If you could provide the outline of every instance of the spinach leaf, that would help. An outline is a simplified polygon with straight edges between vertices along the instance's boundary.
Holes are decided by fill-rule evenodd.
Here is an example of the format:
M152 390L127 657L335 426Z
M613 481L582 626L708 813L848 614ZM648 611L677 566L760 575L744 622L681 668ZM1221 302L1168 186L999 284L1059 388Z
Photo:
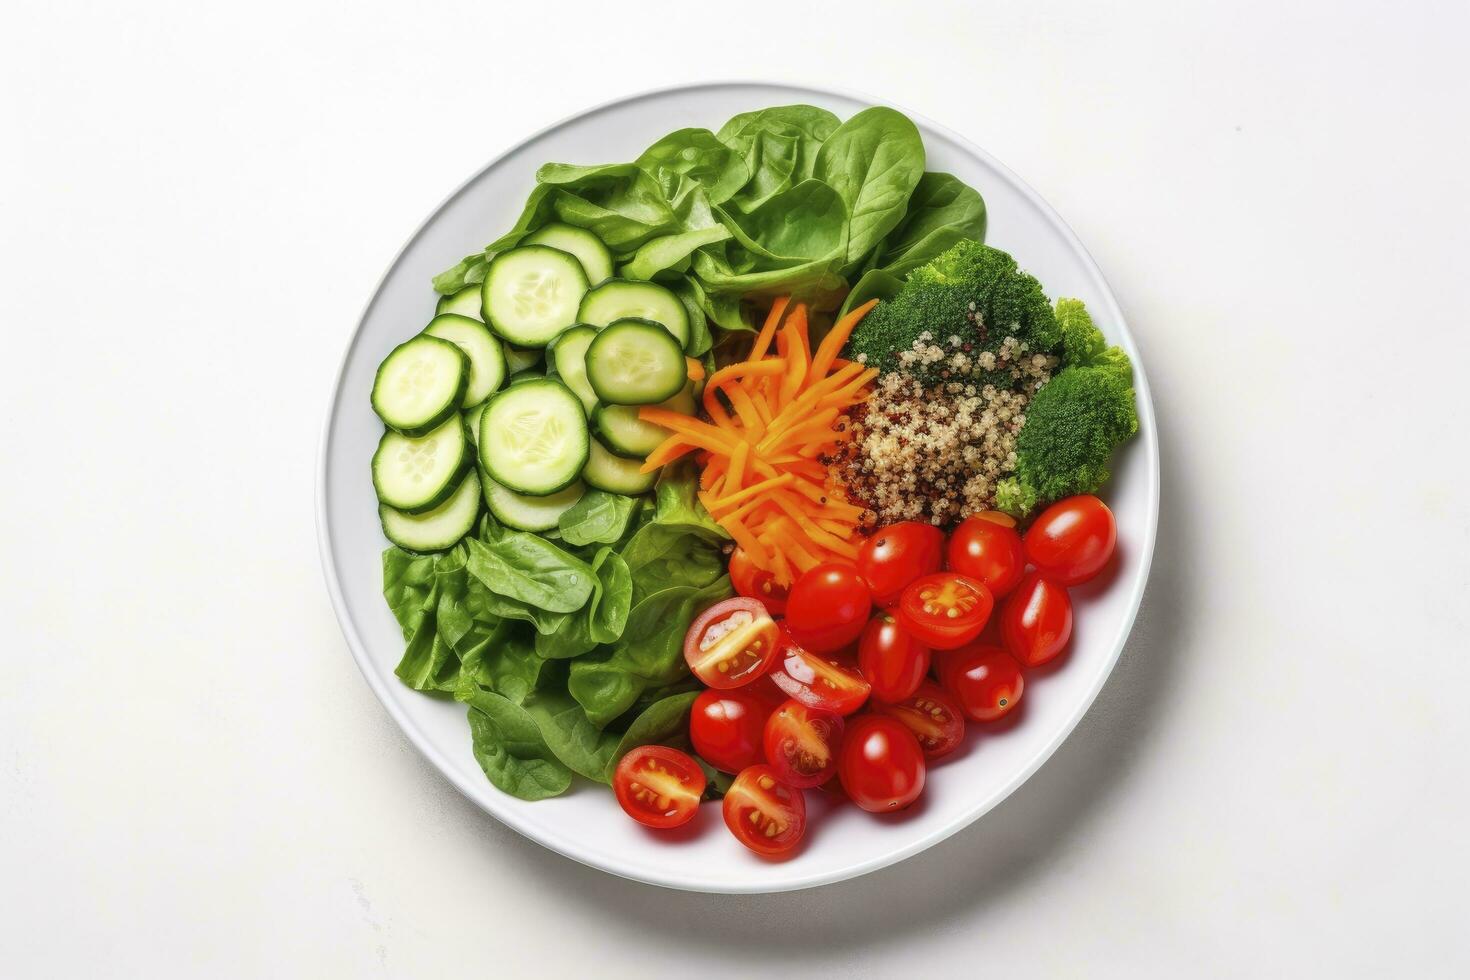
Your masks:
M652 521L661 525L685 529L712 539L728 541L729 535L711 516L698 497L698 473L688 460L680 460L664 467L655 483L655 506Z
M840 122L831 112L811 106L797 105L775 107L739 114L727 122L716 135L719 140L743 156L749 180L730 200L741 211L751 211L788 188L814 175L818 153L823 141L839 128Z
M846 253L847 208L842 198L834 188L818 180L808 179L776 195L745 215L735 212L725 214L726 221L739 247L751 255L749 266L752 270L779 267L818 259L841 260Z
M707 585L721 575L724 565L721 547L706 537L675 527L650 523L634 534L621 553L629 569L632 580L632 597L635 604L652 594L677 585Z
M560 517L558 524L563 540L574 546L617 543L625 534L638 500L628 496L593 489L588 491Z
M551 163L537 171L537 183L513 229L486 248L492 252L515 246L530 232L552 221L560 221L592 231L615 253L631 251L653 237L678 231L681 223L652 176L633 164L581 166Z
M602 547L594 556L591 564L595 577L594 589L586 605L576 613L564 615L553 631L538 633L535 640L535 651L541 658L562 659L583 655L598 645L615 641L621 635L631 606L632 588L631 574L623 558L608 547Z
M870 251L902 220L908 200L924 172L925 154L921 136L911 120L891 108L878 106L861 111L842 124L822 145L817 157L815 177L831 185L847 204L850 218L847 258L848 267L859 266Z
M698 248L727 240L732 236L730 229L722 225L717 224L707 227L685 231L652 239L638 249L619 270L619 275L625 278L651 280L659 273L672 269L685 271L676 267L683 265L687 268L687 260Z
M588 565L539 535L518 531L503 531L488 540L469 539L467 570L492 593L550 612L574 612L588 600L594 586L593 571Z
M432 284L435 291L441 294L450 294L458 291L467 285L482 282L486 273L489 257L484 250L466 257L454 266L433 277Z
M406 640L411 638L426 614L434 609L436 600L434 594L436 559L432 556L416 556L394 546L383 551L383 591L390 609L399 623Z
M462 654L462 666L455 694L461 700L467 700L465 693L476 687L492 690L519 706L538 685L548 662L536 654L532 639L533 633L509 621L502 621L495 629L484 637L482 641Z
M667 742L681 738L687 738L689 716L694 700L699 696L696 690L663 698L646 707L631 724L618 742L608 761L603 779L610 782L617 764L627 752L641 745Z
M704 187L711 203L721 203L730 197L746 183L748 174L742 157L707 129L691 128L675 131L654 143L635 160L636 165L654 177L667 199L676 199L684 177L695 181Z
M550 750L537 723L529 712L497 694L482 689L466 692L473 754L491 783L506 793L521 799L534 801L562 794L570 785L571 773Z
M879 266L896 275L906 274L909 269L928 261L961 239L983 240L986 227L986 208L980 193L948 173L926 172L920 178L908 200L904 216L884 241ZM907 266L901 270L894 268L901 260Z
M524 708L534 720L547 747L559 762L575 773L596 781L606 781L608 763L620 739L617 734L604 731L592 722L579 704L560 686L547 685L532 694Z

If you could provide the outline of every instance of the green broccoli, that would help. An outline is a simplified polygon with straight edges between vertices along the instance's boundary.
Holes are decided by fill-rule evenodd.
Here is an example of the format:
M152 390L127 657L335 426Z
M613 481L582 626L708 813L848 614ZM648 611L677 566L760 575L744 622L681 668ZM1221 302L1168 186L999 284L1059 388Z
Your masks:
M1053 352L1063 342L1057 319L1036 278L1019 270L1016 260L1006 252L966 239L910 273L905 283L892 298L881 302L855 329L846 346L847 358L863 355L866 363L889 371L898 366L898 355L911 350L925 332L936 344L948 349L950 337L956 337L972 351L996 351L1008 335L1025 343L1032 352Z
M1104 337L1095 325L1081 300L1073 299L1059 299L1056 305L1055 313L1061 336L1061 354L1063 366L1087 366L1104 367L1114 371L1126 382L1131 382L1132 372L1130 360L1121 348L1108 346Z

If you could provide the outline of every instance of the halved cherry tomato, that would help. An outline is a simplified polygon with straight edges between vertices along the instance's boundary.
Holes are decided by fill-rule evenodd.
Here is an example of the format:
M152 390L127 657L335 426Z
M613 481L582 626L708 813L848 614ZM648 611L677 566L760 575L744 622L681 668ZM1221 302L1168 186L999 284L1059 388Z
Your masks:
M742 548L737 547L731 555L728 568L733 587L740 595L760 600L772 616L779 616L785 613L788 593L787 587L778 584L773 573L756 566Z
M813 567L796 579L790 590L786 607L786 625L791 632L807 649L820 653L839 650L855 641L867 623L871 610L871 599L867 585L852 565L828 561Z
M869 585L875 605L886 607L897 601L906 586L917 578L938 571L943 559L944 533L930 524L908 521L894 524L876 531L860 545L857 561L858 572Z
M806 650L794 639L782 623L780 649L769 674L771 679L788 697L808 706L846 716L856 711L868 700L871 688L854 664L843 658L830 654L819 654Z
M1025 571L1025 559L1021 537L1014 528L1014 522L1008 525L999 522L987 512L966 519L953 530L947 546L947 563L949 569L974 579L985 585L997 600L1015 588Z
M740 842L751 850L765 857L779 857L788 854L799 842L804 834L806 818L805 802L801 791L782 782L769 765L756 765L743 770L735 779L723 798L723 815L727 826Z
M775 655L778 636L776 624L761 601L743 596L722 601L709 608L694 620L686 634L683 651L687 663L697 678L711 688L730 689L750 682L765 672Z
M921 794L925 783L926 767L921 748L915 736L905 724L886 715L866 714L853 720L843 741L838 770L844 790L858 806L871 812L888 812L908 806Z
M975 721L991 721L1000 718L1016 707L1023 693L1024 681L1020 666L1013 657L1000 647L985 645L974 645L958 650L947 659L941 670L941 682L957 699L966 716Z
M1116 523L1110 509L1096 496L1085 494L1063 499L1046 508L1027 531L1024 539L1025 555L1038 570L1060 586L1072 586L1088 581L1100 572L1114 553L1116 542Z
M615 770L613 784L617 800L627 814L646 826L663 829L679 826L689 821L695 814L706 785L705 773L690 756L679 750L659 745L644 745L633 749L623 756Z
M859 646L858 661L863 675L872 687L872 698L886 702L900 702L913 694L923 680L930 667L930 650L915 639L890 613L880 613L869 622L862 635Z
M835 774L838 752L844 727L843 718L832 712L807 706L793 700L788 700L770 715L764 730L763 743L766 760L778 777L792 786L804 789L818 786Z
M1024 666L1033 667L1046 663L1062 652L1070 638L1073 622L1070 599L1065 589L1034 570L1025 576L1015 592L1008 597L1001 612L1001 633L1006 650Z
M894 718L903 723L915 736L927 759L934 760L951 752L962 743L964 732L964 720L961 708L951 693L933 682L925 681L911 697L894 705L874 701L871 707L873 712Z
M951 572L942 572L918 578L905 589L899 604L899 619L916 640L936 650L954 649L972 640L983 630L993 608L993 599L988 589L981 583L969 577Z
M763 736L766 722L772 711L771 703L748 686L739 689L722 691L712 689L703 691L695 700L690 714L690 737L696 753L716 769L733 774L763 760Z

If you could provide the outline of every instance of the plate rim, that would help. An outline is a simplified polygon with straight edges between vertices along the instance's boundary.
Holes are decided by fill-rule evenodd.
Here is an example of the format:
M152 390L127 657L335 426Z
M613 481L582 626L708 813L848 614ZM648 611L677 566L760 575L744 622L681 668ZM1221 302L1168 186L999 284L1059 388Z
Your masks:
M354 661L376 698L419 753L464 796L490 816L535 843L586 866L627 879L677 890L727 894L759 894L798 890L848 880L892 866L957 834L1007 799L1041 767L1072 734L1112 674L1134 626L1149 579L1156 542L1161 490L1157 424L1143 359L1116 297L1094 258L1068 224L1033 187L988 152L954 130L894 102L855 90L801 82L736 78L666 85L612 98L566 116L512 143L465 179L429 211L387 265L358 316L336 370L318 438L314 504L319 559L335 617ZM896 108L918 124L943 136L1000 173L1058 232L1080 259L1134 363L1134 385L1145 457L1146 534L1127 612L1115 636L1106 663L1075 712L1012 778L959 817L911 842L842 867L774 881L733 881L669 877L585 850L575 842L530 826L515 814L494 810L467 782L388 693L387 682L375 668L348 609L332 554L332 518L326 502L333 419L343 392L344 379L367 318L406 253L445 210L473 184L523 146L571 124L616 107L675 94L734 87L779 89Z

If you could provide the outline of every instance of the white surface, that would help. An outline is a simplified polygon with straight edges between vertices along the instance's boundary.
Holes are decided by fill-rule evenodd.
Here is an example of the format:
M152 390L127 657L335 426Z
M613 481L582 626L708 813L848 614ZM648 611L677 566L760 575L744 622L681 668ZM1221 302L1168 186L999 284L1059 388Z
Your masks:
M8 4L0 14L0 247L6 446L0 495L0 615L0 943L6 975L422 975L445 972L750 975L752 965L845 976L884 975L921 963L1009 976L1463 976L1470 967L1464 912L1470 681L1464 375L1470 347L1460 296L1470 241L1463 3L1277 5L932 4L904 17L869 4L696 6L652 14L559 18L557 77L532 85L550 31L538 7L296 3L204 9L205 5ZM1073 738L1023 789L972 828L899 867L842 885L774 897L696 897L623 882L553 855L487 818L417 757L350 664L317 571L310 490L323 382L388 256L448 188L528 131L597 98L694 78L769 74L876 91L969 135L1031 182L1070 222L1109 276L1148 360L1162 429L1165 495L1153 584L1121 664Z
M1135 361L1141 433L1116 457L1107 497L1125 544L1107 581L1077 592L1074 610L1078 625L1064 665L1029 673L1024 707L1000 730L995 725L929 774L922 804L891 820L877 821L851 806L829 813L814 793L808 843L790 859L774 865L742 849L724 830L717 807L706 807L677 846L624 818L611 794L589 785L547 802L522 802L491 788L473 757L462 705L429 699L404 687L393 673L403 654L403 633L383 601L378 505L365 471L384 430L362 393L371 389L380 362L430 315L429 279L514 223L538 166L550 160L580 163L603 159L631 159L668 131L706 123L711 129L753 106L816 103L846 119L871 103L827 91L769 84L732 83L673 88L620 101L550 127L519 145L453 194L412 237L375 294L345 356L323 442L318 521L329 591L355 658L378 696L424 755L475 802L522 833L584 863L644 882L709 892L750 893L782 891L839 881L892 864L947 838L1004 799L1045 761L1086 712L1116 661L1140 603L1155 539L1159 493L1157 433L1143 363L1114 299L1081 245L1037 197L981 151L918 116L929 167L985 189L988 241L1004 247L1059 295L1080 298Z

